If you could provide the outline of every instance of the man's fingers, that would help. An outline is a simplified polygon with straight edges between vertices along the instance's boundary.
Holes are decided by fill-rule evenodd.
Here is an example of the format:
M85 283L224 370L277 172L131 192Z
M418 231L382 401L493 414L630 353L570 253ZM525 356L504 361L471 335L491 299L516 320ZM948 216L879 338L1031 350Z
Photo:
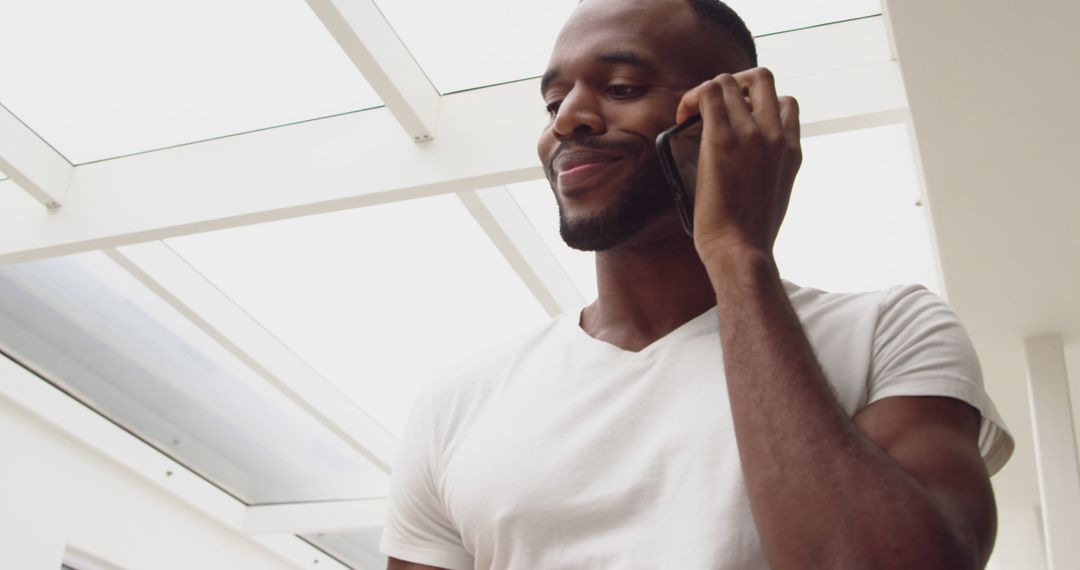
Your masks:
M747 91L752 109L752 115L760 131L768 137L772 136L777 137L781 136L782 130L778 99L776 93L774 76L771 71L763 67L759 67L739 73L735 76L743 88Z
M801 129L799 115L799 107L796 99L789 96L785 96L778 99L780 121L785 139L789 148L800 148Z
M701 90L707 82L687 91L680 100L676 115L676 124L681 123L688 119L693 115L699 112L698 109L700 104Z
M676 123L682 123L694 115L701 113L702 100L706 97L706 89L714 88L715 86L710 87L712 79L702 82L702 83L686 92L681 99L676 114Z
M687 119L694 113L700 113L702 118L702 138L716 138L720 136L729 136L731 129L731 119L728 106L725 100L725 88L716 80L709 80L700 85L685 97L680 107L680 114L676 114L680 122Z
M723 74L713 80L722 87L723 99L729 118L730 125L736 133L743 135L750 132L754 129L754 119L752 115L750 106L745 98L743 87L733 75Z

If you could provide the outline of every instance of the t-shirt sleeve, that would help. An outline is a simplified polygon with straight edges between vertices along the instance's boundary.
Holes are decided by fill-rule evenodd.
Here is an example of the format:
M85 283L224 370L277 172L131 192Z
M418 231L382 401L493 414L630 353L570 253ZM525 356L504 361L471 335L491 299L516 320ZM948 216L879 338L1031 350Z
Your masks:
M392 473L388 512L379 549L388 556L406 561L452 570L468 570L474 567L474 560L465 549L459 532L451 521L439 492L439 478L442 437L439 432L434 395L429 385L415 400L399 447L395 468Z
M1012 454L1014 443L992 402L984 390L982 375L974 347L958 318L945 301L923 287L918 285L893 288L885 293L873 340L873 355L869 380L868 404L891 396L939 396L956 398L969 404L982 414L979 438L980 451L990 475L996 473Z

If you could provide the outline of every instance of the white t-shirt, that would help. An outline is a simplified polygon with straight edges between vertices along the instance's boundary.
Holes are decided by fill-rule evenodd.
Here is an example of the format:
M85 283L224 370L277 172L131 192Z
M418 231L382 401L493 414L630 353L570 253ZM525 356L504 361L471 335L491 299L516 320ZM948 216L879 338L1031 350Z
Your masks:
M717 312L713 307L635 354L591 337L579 327L579 312L566 313L539 329L457 367L433 383L417 399L400 448L381 547L385 555L451 570L471 569L670 568L757 570L768 569L751 514L735 441L724 374ZM982 413L980 448L991 474L1003 465L1012 451L1012 441L984 390L973 347L953 312L943 301L920 286L909 286L868 294L836 294L784 284L840 404L850 415L881 398L903 395L949 396L967 402Z

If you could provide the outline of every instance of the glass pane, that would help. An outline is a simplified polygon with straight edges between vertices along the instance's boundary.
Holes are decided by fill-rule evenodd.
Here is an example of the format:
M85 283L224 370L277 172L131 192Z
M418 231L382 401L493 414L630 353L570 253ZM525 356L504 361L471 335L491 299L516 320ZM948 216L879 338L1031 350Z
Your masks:
M108 417L248 504L382 497L387 493L387 476L317 422L103 254L96 252L13 265L0 269L0 345L13 355Z
M783 277L800 284L840 292L876 290L900 283L920 283L941 294L928 215L920 205L921 191L906 125L899 124L803 139L804 160L793 191L788 213L775 246L775 255Z
M381 537L382 527L374 527L346 533L323 533L303 536L301 537L327 553L350 566L357 569L381 569L387 567L388 558L379 551L379 542Z
M579 0L461 0L450 2L439 0L376 0L379 7L439 91L446 93L539 76L543 72L558 32ZM881 13L879 0L730 0L729 4L741 14L754 34L761 35Z
M0 37L0 53L18 55L0 58L0 77L5 78L2 103L75 164L377 106L381 102L305 2L290 0L193 0L185 2L147 2L136 0L9 0L0 4L0 21L5 25Z
M455 195L446 195L170 239L166 243L389 431L399 435L417 388L441 367L547 321L547 315Z
M878 289L901 283L920 283L941 294L928 219L923 208L917 205L921 192L905 124L888 126L803 139L804 160L794 189L789 210L774 250L782 276L799 284L840 292L852 292ZM583 294L589 301L596 297L594 255L569 249L559 236L557 207L546 179L508 186L511 193Z
M380 9L438 90L447 93L542 75L558 32L579 0L460 0L449 2L442 0L375 0Z
M787 31L874 15L882 12L880 0L725 0L744 20L752 33L757 36Z

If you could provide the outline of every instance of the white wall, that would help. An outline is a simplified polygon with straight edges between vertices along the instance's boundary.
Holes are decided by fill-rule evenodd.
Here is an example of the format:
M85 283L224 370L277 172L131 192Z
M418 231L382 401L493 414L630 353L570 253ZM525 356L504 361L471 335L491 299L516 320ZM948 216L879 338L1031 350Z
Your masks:
M204 570L233 569L272 570L292 568L289 564L237 533L189 507L110 460L82 446L0 396L0 568L7 570L58 570L65 547L69 545L129 570Z

